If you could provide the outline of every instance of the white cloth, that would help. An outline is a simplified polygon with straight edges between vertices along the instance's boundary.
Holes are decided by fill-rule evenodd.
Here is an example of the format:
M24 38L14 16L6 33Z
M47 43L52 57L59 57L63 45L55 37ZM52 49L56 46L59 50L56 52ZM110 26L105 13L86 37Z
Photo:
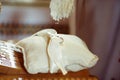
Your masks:
M43 37L34 36L30 36L30 37L24 39L18 42L17 45L19 45L24 48L23 54L24 60L24 65L27 71L32 74L35 74L40 72L41 73L47 73L49 69L48 57L46 53L47 53L46 50L47 44L45 40L44 41Z
M63 73L64 74L68 73L66 71L75 71L74 72L84 69L89 68L94 66L98 60L98 57L91 52L89 50L86 45L81 39L76 36L72 35L58 34L56 36L52 36L50 42L49 40L48 49L48 54L51 54L51 59L53 60L54 58L54 61L50 65L52 73L56 73L60 68ZM57 64L58 62L62 64L59 65ZM63 66L62 68L60 67ZM59 58L59 62L58 60ZM57 59L57 63L56 61ZM53 64L54 62L54 66ZM65 71L63 70L67 70Z
M84 69L89 68L94 66L98 60L98 57L88 50L87 46L81 39L76 36L72 35L58 34L57 33L54 29L44 29L46 30L42 30L34 34L30 37L22 40L23 41L18 42L17 44L24 48L25 52L24 54L25 58L25 66L28 72L33 73L45 72L47 73L49 69L50 73L57 73L59 69L60 70L61 70L64 75L67 74L68 71L73 71L75 72ZM38 68L39 65L39 70Z

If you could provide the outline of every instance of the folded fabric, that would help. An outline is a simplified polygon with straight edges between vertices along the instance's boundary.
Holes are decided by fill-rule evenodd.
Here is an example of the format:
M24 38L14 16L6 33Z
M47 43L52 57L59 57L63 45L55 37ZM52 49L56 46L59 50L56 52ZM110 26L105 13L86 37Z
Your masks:
M17 44L24 48L24 54L25 66L28 72L33 74L38 73L42 73L40 72L48 73L46 72L50 71L50 73L57 73L60 69L64 75L67 74L68 71L73 71L75 72L84 69L92 67L97 63L98 59L98 57L91 52L87 47L87 46L84 41L83 41L78 37L74 35L61 34L57 34L56 30L52 29L46 29L38 32L29 37L18 42Z
M19 45L24 48L23 54L24 60L24 65L27 71L32 74L43 73L47 73L49 69L49 65L48 60L46 49L47 45L46 41L42 38L44 37L33 36L31 36L29 37L24 39L16 43L18 45Z
M61 60L63 67L64 65L65 70L70 71L78 71L84 69L89 68L94 66L98 60L98 57L90 52L86 45L81 39L76 36L72 35L58 34L56 37L52 38L48 46L48 54L50 54L55 58L53 59L58 58L54 56L56 53L56 56L60 54L61 54ZM62 42L58 42L57 46L55 43L55 42L59 40L56 38L62 39L60 40L64 40ZM52 49L56 49L54 48L56 47L60 49L54 50ZM57 67L58 67L57 63L56 66L55 65L54 63L54 67ZM56 72L53 67L53 73ZM59 68L58 69L59 71Z
M62 63L62 54L60 52L61 50L58 51L58 50L59 48L56 47L60 47L59 46L55 46L54 49L51 49L52 53L50 53L48 45L50 44L51 38L53 38L56 34L57 36L57 31L53 29L44 29L46 30L42 30L32 35L35 36L36 36L36 35L40 37L43 37L46 41L48 43L47 46L47 50L48 54L47 52L49 59L50 64L49 62L50 67L50 71L49 69L50 73L57 73L57 72L59 69L62 70L63 74L66 74L67 72L63 66ZM53 42L53 44L57 44L55 43L57 42L58 45L60 44L58 44L59 40L54 40L57 41L55 42ZM54 55L54 51L57 51L55 54ZM57 63L57 67L56 65ZM59 54L56 54L57 53Z

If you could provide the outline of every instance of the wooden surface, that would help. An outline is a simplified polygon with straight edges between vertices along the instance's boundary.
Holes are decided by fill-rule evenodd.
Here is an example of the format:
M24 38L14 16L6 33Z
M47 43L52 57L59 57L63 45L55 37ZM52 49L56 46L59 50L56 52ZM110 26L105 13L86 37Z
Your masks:
M88 70L81 70L83 71L75 72L70 72L66 75L62 75L62 73L50 74L49 73L45 74L34 74L36 75L30 74L20 74L22 75L18 74L0 74L0 80L98 80L97 77L93 76L90 76Z

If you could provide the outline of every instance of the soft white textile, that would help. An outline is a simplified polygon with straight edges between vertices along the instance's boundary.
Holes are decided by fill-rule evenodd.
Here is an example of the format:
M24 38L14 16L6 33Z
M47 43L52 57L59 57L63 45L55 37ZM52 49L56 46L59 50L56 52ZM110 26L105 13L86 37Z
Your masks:
M32 74L35 74L40 72L41 73L47 73L49 69L48 58L46 52L47 54L46 49L47 45L45 39L44 41L43 37L34 36L30 36L30 37L24 39L18 42L17 45L19 45L24 48L23 54L24 58L24 65L27 71Z
M64 75L67 74L68 71L73 71L75 72L84 69L89 68L94 66L98 60L98 57L91 52L87 47L87 46L84 41L83 41L79 38L77 36L73 35L57 34L57 32L53 29L44 29L46 30L42 30L32 35L32 36L22 40L19 42L17 44L24 48L24 56L25 66L28 72L33 74L38 73L48 73L48 70L51 73L57 73L59 69L60 70L61 70Z

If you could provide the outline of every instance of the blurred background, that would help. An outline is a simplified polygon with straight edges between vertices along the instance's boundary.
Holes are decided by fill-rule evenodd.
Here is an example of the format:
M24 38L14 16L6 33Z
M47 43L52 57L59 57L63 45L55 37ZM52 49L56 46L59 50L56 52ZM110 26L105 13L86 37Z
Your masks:
M0 39L4 40L8 40L13 39L19 40L36 32L42 29L49 28L53 28L57 30L58 32L63 33L69 33L69 20L67 19L65 19L59 22L54 21L50 15L50 10L49 8L50 0L1 0L2 4L2 6L0 16L0 35L1 33Z
M100 58L100 59L96 66L91 69L90 70L90 74L93 75L97 76L100 80L120 80L120 30L120 0L75 0L75 6L72 13L68 19L64 19L59 22L54 21L50 15L50 11L49 6L50 0L0 0L2 3L2 8L0 14L0 40L19 40L24 38L42 29L48 28L52 28L56 29L59 33L69 34L73 34L78 36L85 41L88 46L89 49Z

